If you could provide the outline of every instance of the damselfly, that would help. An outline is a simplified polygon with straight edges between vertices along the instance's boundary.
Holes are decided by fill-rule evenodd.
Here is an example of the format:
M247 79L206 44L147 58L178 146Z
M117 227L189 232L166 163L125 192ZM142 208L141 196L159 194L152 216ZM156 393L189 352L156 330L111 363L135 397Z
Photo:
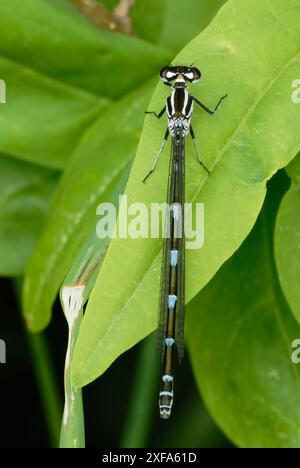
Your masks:
M166 230L164 241L161 275L161 283L158 332L158 347L162 357L163 371L161 386L159 396L159 406L161 418L166 419L170 417L173 402L174 388L174 348L177 348L179 362L181 362L184 352L184 307L185 285L185 270L184 213L185 191L185 137L190 133L199 162L204 170L209 174L210 172L202 160L196 144L196 140L191 121L194 102L211 115L215 114L222 101L227 95L223 96L219 101L214 110L211 110L188 92L188 84L198 82L201 77L200 71L195 67L169 65L163 68L160 73L160 77L165 85L172 87L172 93L167 99L166 104L160 112L145 112L153 115L159 119L167 112L168 126L162 144L150 170L144 179L144 183L154 170L170 134L172 139L168 187L168 197L167 201L171 215L167 217Z

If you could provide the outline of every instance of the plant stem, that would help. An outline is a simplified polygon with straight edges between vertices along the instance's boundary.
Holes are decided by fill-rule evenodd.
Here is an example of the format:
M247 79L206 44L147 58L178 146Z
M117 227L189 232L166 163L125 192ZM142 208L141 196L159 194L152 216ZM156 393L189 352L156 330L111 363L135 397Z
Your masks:
M25 335L31 355L32 359L34 373L44 413L50 444L53 447L57 447L59 439L60 425L62 410L62 404L58 385L56 379L48 344L44 333L34 334L29 332L24 326ZM23 279L20 277L12 281L13 286L17 303L20 308L21 300L21 292Z
M155 334L151 334L141 345L140 353L138 357L133 385L133 389L130 400L127 420L123 432L120 444L122 448L142 448L147 446L147 442L149 438L156 399L155 398L157 388L158 380L159 361L155 352Z
M131 10L135 3L135 0L120 0L119 4L116 7L114 11L114 16L120 20L123 26L124 30L127 34L131 34L132 32L132 27Z
M73 352L78 336L83 312L82 308L84 300L83 293L86 285L75 285L77 284L63 287L61 293L61 301L63 309L68 325L69 331L68 344L65 363L64 379L65 397L65 402L63 418L61 424L60 448L85 448L85 437L84 414L82 398L82 389L74 387L71 374L72 370Z
M69 0L77 9L82 14L92 23L97 27L101 29L107 29L111 31L116 31L125 34L132 34L130 14L130 9L133 4L133 0L127 0L123 0L114 13L112 13L104 7L101 3L96 0Z
M27 341L31 352L33 365L40 396L46 420L50 441L52 447L58 447L62 409L62 405L60 396L50 355L46 339L43 333L37 334L26 332Z

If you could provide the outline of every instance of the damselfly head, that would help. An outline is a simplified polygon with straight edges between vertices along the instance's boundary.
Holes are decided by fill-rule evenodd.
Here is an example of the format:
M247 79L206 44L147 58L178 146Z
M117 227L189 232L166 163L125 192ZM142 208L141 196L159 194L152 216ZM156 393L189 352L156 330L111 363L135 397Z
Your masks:
M164 83L168 84L173 82L179 84L183 84L183 85L187 82L194 83L200 80L201 74L200 70L195 67L181 66L172 66L170 65L163 68L160 73L160 77Z

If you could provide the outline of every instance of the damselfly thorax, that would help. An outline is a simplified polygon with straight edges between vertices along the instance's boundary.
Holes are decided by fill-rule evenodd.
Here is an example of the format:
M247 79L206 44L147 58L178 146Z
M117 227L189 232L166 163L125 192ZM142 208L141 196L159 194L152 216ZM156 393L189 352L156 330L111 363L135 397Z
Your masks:
M180 128L183 130L182 135L184 138L190 129L190 125L193 108L193 102L192 98L185 84L180 86L176 86L167 100L166 106L166 110L168 118L168 128L170 133L174 138L174 132Z
M201 74L197 68L184 66L167 66L161 70L160 77L166 85L172 87L172 91L160 113L146 112L161 118L166 112L168 120L166 133L157 156L149 172L144 179L144 183L155 168L168 137L172 138L167 201L171 214L167 219L165 228L168 235L164 237L162 262L158 329L158 346L162 359L162 365L163 369L159 399L160 416L164 419L169 418L173 404L174 390L174 360L176 347L179 361L182 360L184 352L184 319L185 287L185 264L184 219L185 187L185 138L190 133L200 164L209 175L209 170L203 162L197 147L195 136L191 122L194 102L211 115L215 113L225 96L220 99L215 109L211 110L189 93L187 84L199 81Z

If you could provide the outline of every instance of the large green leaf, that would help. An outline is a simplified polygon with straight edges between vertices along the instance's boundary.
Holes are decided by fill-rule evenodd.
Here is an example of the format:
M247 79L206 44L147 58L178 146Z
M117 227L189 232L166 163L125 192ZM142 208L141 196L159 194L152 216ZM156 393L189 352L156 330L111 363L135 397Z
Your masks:
M76 17L81 17L80 13L69 0L43 0L41 1L48 2L51 6L52 7L57 8L58 10L72 15Z
M142 81L152 76L154 71L163 61L163 50L139 39L98 29L91 24L81 15L75 15L64 8L58 8L50 2L33 0L27 0L23 2L16 0L0 3L0 28L1 32L0 55L38 71L43 74L98 95L113 98L119 97L133 89ZM143 67L138 66L142 61Z
M168 12L166 8L166 0L151 0L151 3L147 0L140 0L135 3L132 9L132 19L133 29L134 33L145 40L150 42L157 43L160 36L160 32L162 29L163 24L166 19ZM176 0L172 3L177 3L178 5L178 0ZM183 3L181 6L182 10L184 9Z
M53 191L58 179L58 174L49 171L33 165L28 164L0 155L0 267L0 275L5 276L14 276L19 275L24 271L24 267L28 259L32 253L46 217L48 213Z
M112 106L86 133L60 183L50 216L35 253L28 266L24 287L24 311L28 326L34 331L39 330L47 325L51 312L51 307L62 282L78 252L81 245L95 227L97 221L96 214L97 204L108 199L135 153L143 120L144 112L154 83L149 83Z
M87 20L71 8L67 8L64 1L61 6L44 1L28 0L24 2L12 0L8 2L0 2L0 78L6 81L7 89L7 104L0 107L0 151L8 155L55 168L63 168L83 134L91 123L104 112L111 100L122 96L135 88L138 84L152 76L163 61L165 53L155 46L135 38L100 30L89 24ZM143 61L143 67L138 66Z
M102 99L64 84L5 58L0 56L0 63L1 77L5 79L7 86L7 103L0 106L0 148L5 154L53 168L63 168L70 157L85 130L97 116L102 113L109 103L106 99Z
M291 83L299 70L300 50L300 6L298 0L257 0L250 2L243 0L230 0L209 27L186 47L176 59L174 63L196 63L203 71L203 86L193 87L193 93L211 106L226 92L229 96L216 116L212 118L196 110L194 122L205 162L213 171L209 177L201 169L188 145L186 168L187 176L187 201L205 202L205 241L203 249L187 251L186 260L187 264L186 301L190 301L240 245L253 226L264 200L266 181L281 167L285 166L300 149L300 137L299 133L300 115L290 96ZM74 378L77 385L84 385L96 378L122 353L154 329L156 325L161 251L161 242L156 239L128 239L112 240L87 308L75 353ZM165 153L156 170L146 185L141 182L151 163L160 144L164 131L164 125L148 118L144 128L136 160L127 186L128 204L142 201L149 207L152 202L165 201L169 156ZM148 108L160 110L168 92L160 83Z
M176 54L183 46L197 35L208 25L217 12L220 7L224 4L226 0L183 0L165 0L165 10L164 21L161 30L157 35L157 40L159 44Z
M276 263L278 271L279 279L287 300L298 322L300 322L300 288L299 284L300 270L300 219L299 215L300 203L300 158L298 155L286 169L292 180L291 187L283 199L278 213L275 234L275 247Z
M300 185L300 153L286 166L285 170L294 183Z
M220 7L224 4L226 0L183 0L150 0L137 0L133 6L131 14L133 23L133 30L140 37L146 40L160 45L175 54L189 41L207 26ZM108 0L102 1L98 1L112 10L118 4L118 0ZM163 60L167 61L170 59L166 56Z
M149 86L130 95L127 100L114 107L88 131L61 183L57 198L54 204L53 211L43 237L39 244L36 254L29 267L25 289L25 304L26 314L32 317L31 325L33 329L44 327L50 315L50 308L64 275L70 264L83 237L90 229L90 225L95 222L94 213L94 206L89 204L89 200L96 200L100 189L102 194L100 200L106 195L107 180L114 180L116 173L123 168L127 159L133 155L135 146L127 143L132 136L136 145L147 100ZM101 180L106 180L102 191ZM99 158L103 157L102 164Z
M300 447L300 368L291 361L292 348L290 343L299 336L299 327L288 308L281 293L277 278L273 254L273 224L275 216L273 207L266 206L254 230L239 251L222 268L211 282L188 306L187 336L194 373L204 400L215 420L231 440L241 447L274 447L279 448ZM269 204L277 198L278 188L276 184L269 196Z

